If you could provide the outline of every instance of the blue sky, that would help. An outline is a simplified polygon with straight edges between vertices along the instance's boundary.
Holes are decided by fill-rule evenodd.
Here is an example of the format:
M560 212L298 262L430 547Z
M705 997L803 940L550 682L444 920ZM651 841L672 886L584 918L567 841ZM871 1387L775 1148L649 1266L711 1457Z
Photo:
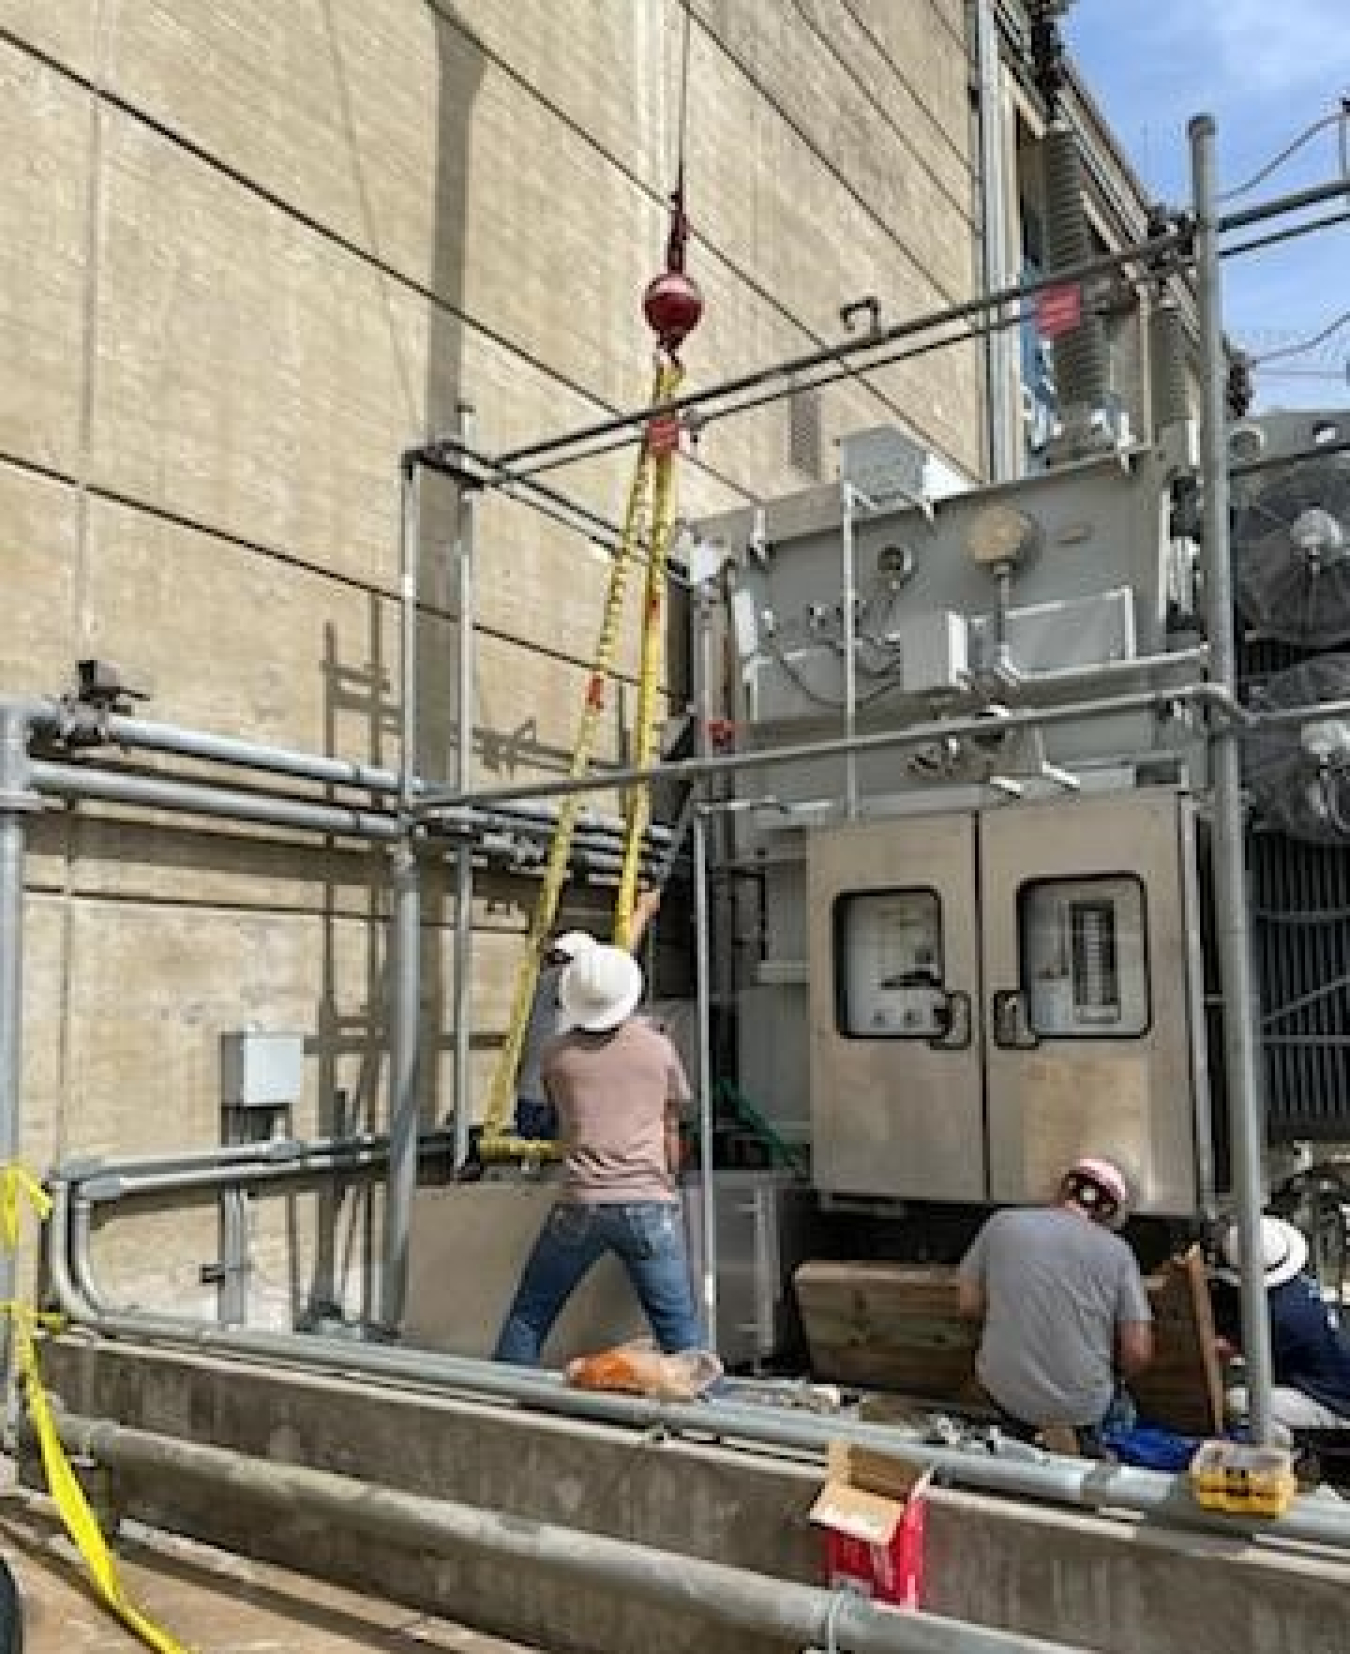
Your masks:
M1333 112L1350 92L1350 0L1077 0L1064 22L1064 33L1081 71L1147 186L1161 198L1180 204L1188 198L1187 119L1205 110L1218 122L1220 188L1230 188L1248 179L1317 118ZM1239 343L1258 352L1313 335L1350 307L1350 223L1275 249L1233 260L1225 266L1227 331ZM1335 127L1322 133L1241 204L1330 179L1341 167ZM1345 405L1350 393L1346 380L1277 377L1257 376L1262 405ZM1343 374L1350 351L1350 325L1331 342L1294 365Z

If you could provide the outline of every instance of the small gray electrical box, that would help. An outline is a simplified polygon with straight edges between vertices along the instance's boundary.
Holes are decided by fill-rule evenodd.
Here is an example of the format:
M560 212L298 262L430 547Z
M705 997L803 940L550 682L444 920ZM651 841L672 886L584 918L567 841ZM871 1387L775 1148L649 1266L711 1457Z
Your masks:
M223 1105L227 1107L278 1107L298 1101L303 1087L304 1039L302 1034L245 1030L221 1034L221 1092Z

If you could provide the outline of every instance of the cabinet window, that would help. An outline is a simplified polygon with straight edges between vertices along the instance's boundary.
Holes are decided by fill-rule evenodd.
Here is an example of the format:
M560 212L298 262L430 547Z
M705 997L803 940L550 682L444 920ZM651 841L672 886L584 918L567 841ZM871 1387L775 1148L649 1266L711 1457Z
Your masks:
M1126 1038L1144 1035L1150 1023L1144 891L1140 880L1128 874L1085 878L1042 880L1024 885L1019 892L1019 932L1021 974L1032 1032L1043 1038Z
M943 977L941 903L933 890L912 888L859 891L838 896L834 906L835 976L838 1032L847 1036L866 1038L931 1038L945 1032L947 1011Z

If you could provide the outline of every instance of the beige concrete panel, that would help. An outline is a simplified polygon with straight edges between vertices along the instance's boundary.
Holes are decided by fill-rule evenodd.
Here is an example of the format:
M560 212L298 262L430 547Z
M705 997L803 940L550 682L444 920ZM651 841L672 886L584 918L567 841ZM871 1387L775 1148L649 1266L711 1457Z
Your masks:
M85 75L92 75L99 57L99 26L104 0L0 0L0 27L26 44Z
M326 0L232 0L227 6L201 5L198 0L118 0L109 83L123 97L191 138L254 182L425 285L441 286L452 245L438 246L438 229L459 219L465 137L480 69L479 55L462 31L437 20L434 7L397 0L363 0L356 6Z
M554 1196L550 1186L529 1183L465 1185L421 1192L415 1201L409 1254L408 1335L419 1345L469 1356L490 1354L523 1265ZM610 1256L594 1269L568 1305L546 1347L543 1360L551 1365L649 1333L645 1320L617 1259Z
M785 278L780 266L781 244L801 238L818 258L829 250L848 267L850 253L864 261L874 240L896 267L894 278L949 301L964 295L970 283L968 190L943 193L927 168L928 153L943 140L911 111L904 135L883 118L848 69L796 11L769 7L746 8L728 0L703 0L702 11L716 38L696 37L691 65L690 198L718 204L708 237L738 263L774 279L794 309L810 299L812 282ZM929 39L911 64L920 77L930 76L935 102L944 98L942 68L954 57L962 121L966 120L964 63L949 41ZM744 199L748 148L754 159L755 212L727 210ZM737 142L728 142L726 109L737 109ZM840 286L839 295L887 289ZM782 239L779 246L764 242L770 229ZM745 79L766 95L754 98Z
M0 289L8 298L0 313L0 447L50 466L73 468L78 462L84 370L79 341L83 338L91 126L89 96L60 72L11 47L0 45L0 152L9 158L0 192Z
M78 494L66 485L0 463L0 567L4 568L5 620L0 629L0 691L30 694L58 692L69 684L77 649L73 623L79 532Z
M63 1146L71 1151L126 1154L206 1147L219 1140L219 1036L248 1025L306 1034L305 1094L293 1112L293 1129L303 1133L327 1122L335 1085L377 1103L382 1082L375 1056L382 1020L380 976L383 930L354 920L87 901L72 907L67 1023L69 1107Z
M970 124L965 103L946 101L939 105L932 88L936 56L961 58L964 48L954 38L935 27L925 36L925 57L919 62L896 62L887 55L883 44L848 0L801 0L797 9L847 66L847 72L864 87L881 119L895 126L961 214L969 217L971 189ZM949 101L955 83L944 75L940 79Z
M106 199L101 230L99 345L92 460L95 478L119 492L173 510L243 539L275 546L363 583L390 586L396 572L397 454L427 421L448 425L457 343L443 317L432 324L426 303L210 169L152 131L121 115L110 114L105 137Z
M850 9L896 70L918 86L927 106L947 132L952 142L962 149L968 145L967 62L965 0L908 0L898 5L892 0L850 0Z
M280 8L265 0L241 0L227 8L204 7L191 0L125 5L120 13L113 81L118 89L286 201L534 355L609 396L621 391L623 353L615 350L615 318L627 315L636 356L647 347L637 302L661 243L661 213L599 151L480 51L469 31L403 0L342 8L312 0ZM627 36L620 9L591 8L581 38ZM577 34L576 23L544 11L515 34ZM595 56L587 84L610 83L609 56ZM629 104L646 106L637 89L628 90Z
M192 905L220 905L331 914L355 919L383 906L387 884L387 856L383 848L332 850L315 834L279 840L270 828L243 828L222 820L186 823L159 813L148 821L146 812L96 815L82 810L75 828L75 854L71 864L71 888L76 895L131 897Z
M31 894L25 905L23 958L22 1087L19 1103L20 1135L20 1161L40 1174L49 1168L57 1152L62 1096L62 1020L65 962L63 903L58 899Z
M91 513L82 646L147 676L154 692L147 715L186 726L277 745L383 764L398 762L389 728L397 701L397 639L391 606L378 595L260 552L110 502L94 501Z

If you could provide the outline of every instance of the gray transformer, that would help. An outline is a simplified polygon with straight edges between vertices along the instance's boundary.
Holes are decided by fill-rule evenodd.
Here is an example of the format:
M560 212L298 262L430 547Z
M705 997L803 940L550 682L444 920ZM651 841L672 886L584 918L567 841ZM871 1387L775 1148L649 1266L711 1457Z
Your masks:
M1130 1170L1144 1211L1184 1215L1204 1206L1212 1195L1195 820L1205 781L1203 731L1185 689L1203 676L1203 652L1192 623L1195 545L1174 531L1174 480L1186 470L1168 446L1121 448L1007 485L926 497L924 461L870 432L859 452L845 443L842 482L701 525L703 569L718 571L731 663L730 712L745 750L862 737L865 749L740 771L723 826L732 934L720 968L739 1010L739 1087L786 1136L810 1134L816 1187L836 1201L1023 1202L1043 1198L1068 1156L1109 1153ZM869 736L925 727L920 743L867 746ZM1007 715L1053 708L1043 726Z

